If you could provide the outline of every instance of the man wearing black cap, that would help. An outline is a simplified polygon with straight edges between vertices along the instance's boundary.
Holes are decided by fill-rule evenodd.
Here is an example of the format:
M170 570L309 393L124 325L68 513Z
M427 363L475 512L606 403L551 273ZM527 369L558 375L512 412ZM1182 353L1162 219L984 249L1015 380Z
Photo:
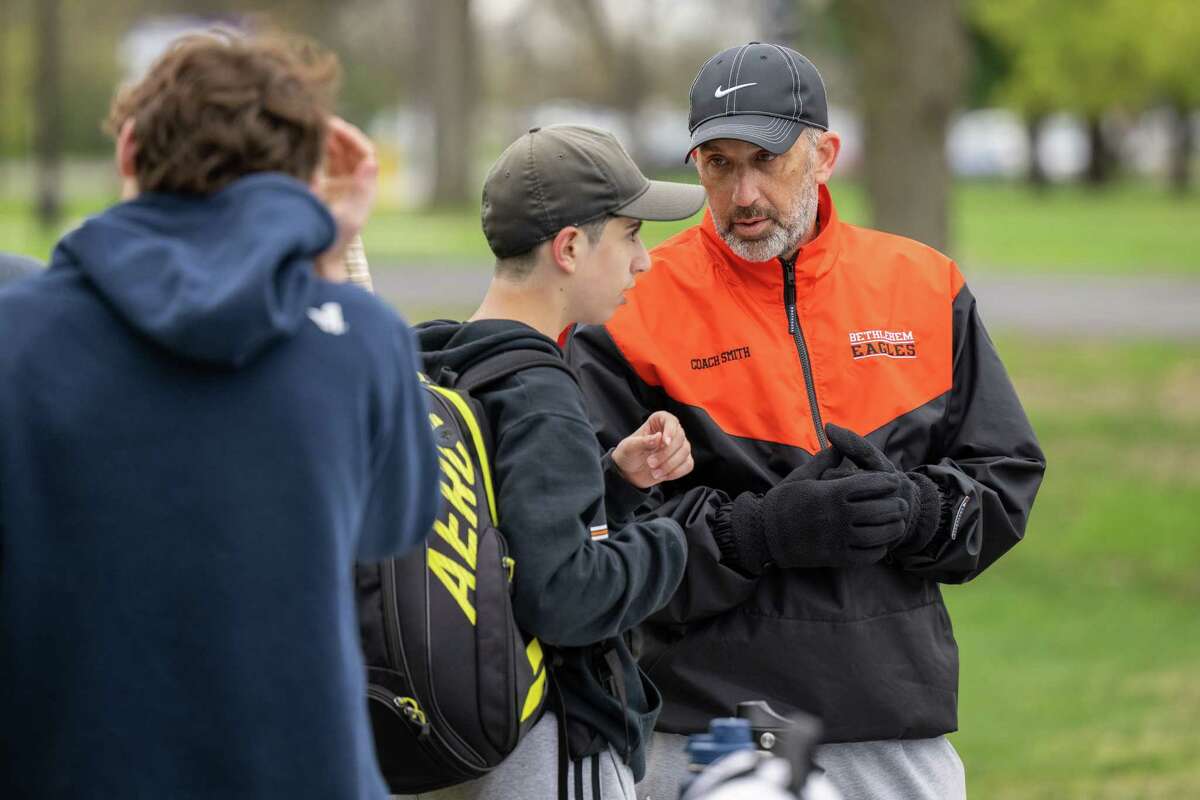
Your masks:
M651 486L686 475L691 469L690 446L674 415L664 411L648 414L624 431L603 459L584 409L582 393L566 369L534 365L476 391L495 438L495 469L500 525L515 563L513 606L517 624L551 648L552 677L562 702L528 733L511 756L485 778L438 792L437 798L600 798L633 798L633 783L644 775L644 750L660 706L658 691L643 676L621 637L667 601L682 576L687 550L680 526L668 517L624 524ZM651 261L639 237L641 221L689 218L703 206L705 192L698 186L648 181L612 135L583 126L535 127L505 150L488 174L483 191L482 226L496 259L495 275L484 301L468 323L433 321L417 328L426 371L432 376L448 369L461 376L505 352L530 351L562 358L555 339L569 324L606 322ZM560 724L569 747L559 746Z
M704 221L654 249L654 267L607 325L583 327L572 339L567 358L579 369L594 426L603 445L653 410L669 409L679 417L693 444L694 472L654 489L644 515L678 520L690 543L687 572L672 600L646 623L641 661L665 697L642 795L669 800L684 769L681 735L704 730L710 718L730 714L739 701L763 698L779 711L804 710L822 715L828 743L815 757L846 798L952 798L965 796L963 765L944 735L957 729L958 652L938 584L971 580L1022 538L1045 460L955 263L921 243L840 222L827 188L841 144L829 129L824 85L813 64L790 48L753 42L717 54L704 64L691 88L690 150L710 204Z

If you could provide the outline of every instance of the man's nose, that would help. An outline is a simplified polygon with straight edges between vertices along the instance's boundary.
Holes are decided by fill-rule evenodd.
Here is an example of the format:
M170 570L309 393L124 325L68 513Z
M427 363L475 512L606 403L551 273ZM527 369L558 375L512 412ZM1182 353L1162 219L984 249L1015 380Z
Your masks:
M756 177L751 170L741 171L736 175L732 200L735 205L741 207L751 207L761 198Z

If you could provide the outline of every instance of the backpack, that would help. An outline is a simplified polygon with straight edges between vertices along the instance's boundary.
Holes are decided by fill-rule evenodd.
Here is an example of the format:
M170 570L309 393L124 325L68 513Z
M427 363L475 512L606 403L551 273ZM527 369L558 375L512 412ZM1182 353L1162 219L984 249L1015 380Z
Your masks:
M562 359L536 350L505 352L469 368L460 378L446 369L431 379L421 375L440 459L442 503L425 546L401 558L357 566L355 578L361 635L367 668L368 707L380 770L393 793L408 794L430 791L481 777L499 764L541 717L549 690L546 660L539 640L522 633L514 620L511 602L516 565L499 530L491 468L494 445L481 404L470 393L533 366L549 366L575 376Z

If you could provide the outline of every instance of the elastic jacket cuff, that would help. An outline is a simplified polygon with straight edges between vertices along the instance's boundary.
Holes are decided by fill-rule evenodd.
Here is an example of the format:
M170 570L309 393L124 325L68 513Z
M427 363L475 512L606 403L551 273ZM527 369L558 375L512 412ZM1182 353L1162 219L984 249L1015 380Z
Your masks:
M922 552L928 547L942 527L942 513L943 499L942 494L933 480L921 473L911 472L905 474L913 482L915 490L913 494L914 500L918 507L910 517L910 527L903 542L892 551L897 555L910 555Z
M762 498L746 491L733 502L724 504L717 510L713 525L713 536L721 553L722 562L749 574L756 575L761 573L764 565L770 558L763 533Z
M636 511L648 498L648 493L629 483L622 475L612 456L613 450L611 449L603 455L601 462L605 485L605 505L608 517L613 520L624 520L632 516Z

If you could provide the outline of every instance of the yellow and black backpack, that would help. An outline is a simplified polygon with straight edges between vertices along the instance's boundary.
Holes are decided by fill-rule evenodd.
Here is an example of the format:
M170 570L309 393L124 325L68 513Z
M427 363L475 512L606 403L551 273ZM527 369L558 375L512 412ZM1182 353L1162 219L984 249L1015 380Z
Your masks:
M514 620L511 601L516 565L498 528L499 520L492 475L492 440L482 405L470 394L531 366L549 366L574 375L562 359L541 351L518 350L503 353L471 367L460 376L444 370L431 378L423 376L441 469L441 507L425 545L406 557L357 567L356 582L360 627L368 671L368 703L377 756L384 777L393 793L410 794L434 790L480 777L500 763L541 716L549 689L546 662L539 640L523 634Z

